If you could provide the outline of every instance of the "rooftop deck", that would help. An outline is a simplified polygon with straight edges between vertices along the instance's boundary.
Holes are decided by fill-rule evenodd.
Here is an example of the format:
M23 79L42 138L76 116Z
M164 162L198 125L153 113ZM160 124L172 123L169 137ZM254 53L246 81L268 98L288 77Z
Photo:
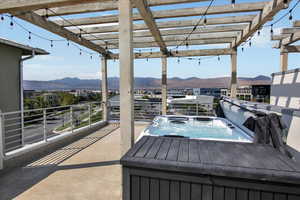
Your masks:
M120 155L121 151L120 147L120 132L118 124L111 124L75 142L25 166L14 170L1 176L0 189L0 200L13 199L28 199L32 200L37 199L94 199L101 196L101 199L121 199L121 168L119 164ZM145 127L146 124L136 124L135 128L136 138Z

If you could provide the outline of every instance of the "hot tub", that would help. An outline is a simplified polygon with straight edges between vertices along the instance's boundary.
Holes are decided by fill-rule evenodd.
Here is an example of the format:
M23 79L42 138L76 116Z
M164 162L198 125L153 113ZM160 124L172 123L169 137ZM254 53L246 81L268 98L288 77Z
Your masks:
M140 138L146 135L155 136L180 137L184 137L193 139L212 140L230 141L237 142L244 142L251 143L253 140L253 133L246 130L243 130L226 119L222 118L215 117L199 116L177 116L167 115L165 116L157 116L149 126L144 130L140 136Z

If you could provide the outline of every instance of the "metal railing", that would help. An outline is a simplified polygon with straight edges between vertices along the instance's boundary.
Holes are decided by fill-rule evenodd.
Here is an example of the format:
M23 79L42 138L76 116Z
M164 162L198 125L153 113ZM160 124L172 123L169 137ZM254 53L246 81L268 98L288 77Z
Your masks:
M189 104L182 104L178 103L176 104L169 104L167 107L167 114L170 115L206 115L213 116L214 114L213 104L208 104L210 103L205 104L201 103ZM134 117L136 121L150 121L154 119L154 117L162 114L162 104L159 102L152 102L142 101L140 102L138 101L134 103ZM119 120L120 118L120 106L119 101L112 101L110 102L109 111L109 119L114 120Z
M45 143L50 138L67 133L73 132L75 130L84 127L91 127L93 124L102 120L102 104L97 102L84 104L55 107L29 110L3 113L0 113L1 125L2 131L0 131L2 134L2 150L4 154L11 151L21 148L28 145L44 141Z

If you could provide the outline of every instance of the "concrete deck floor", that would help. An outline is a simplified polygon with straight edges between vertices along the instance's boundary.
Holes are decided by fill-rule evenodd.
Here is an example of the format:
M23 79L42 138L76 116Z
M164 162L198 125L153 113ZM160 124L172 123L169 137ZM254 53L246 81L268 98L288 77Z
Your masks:
M63 200L67 199L77 200L90 199L121 200L121 169L119 162L121 152L120 145L120 130L115 124L111 124L71 144L21 168L19 168L0 176L0 200L10 199L27 200L39 200L56 199ZM137 124L135 127L136 138L146 126L145 124Z

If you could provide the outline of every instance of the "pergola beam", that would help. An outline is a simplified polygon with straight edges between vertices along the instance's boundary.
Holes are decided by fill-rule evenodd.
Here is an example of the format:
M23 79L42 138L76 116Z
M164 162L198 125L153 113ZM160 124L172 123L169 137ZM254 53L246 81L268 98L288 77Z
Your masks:
M107 1L109 2L105 2L85 3L85 4L61 7L54 8L50 9L54 12L48 13L49 16L56 16L67 15L85 13L94 12L98 12L116 10L118 9L118 2L116 1ZM148 0L148 5L151 6L157 6L166 5L179 4L206 1L210 1L208 0ZM35 12L38 14L44 16L46 15L44 8L43 10L39 10Z
M287 5L290 1L291 0L272 0L266 4L263 9L261 13L257 14L255 18L253 20L250 26L244 30L240 37L234 42L233 41L232 47L236 47L243 43L245 41L258 30L268 21L272 19L274 15L275 15L281 10L284 8L285 8L285 1L287 1Z
M285 28L281 30L281 34L292 34L296 32L300 31L300 28Z
M168 57L185 57L204 56L211 56L226 55L230 55L234 53L234 51L230 48L225 48L223 49L210 49L192 50L179 51L177 52L172 52L172 55ZM135 59L155 58L162 58L166 56L160 52L144 52L142 53L135 53L135 56L134 54ZM117 54L113 54L110 59L118 59L119 57L119 55Z
M48 8L73 5L80 4L82 4L82 0L3 0L5 1L0 1L0 13L7 13L21 11L30 11L44 8ZM100 2L109 1L107 0L83 0L87 3L92 2L97 2L102 1Z
M13 13L13 14L26 21L45 29L51 32L67 39L81 45L100 53L104 56L108 56L112 53L108 51L107 51L103 48L101 46L97 45L90 41L83 38L78 37L78 35L62 27L61 27L54 23L50 21L48 21L44 18L38 15L33 12L29 11L30 12L17 12Z
M247 15L243 16L233 16L214 18L208 18L206 24L208 25L229 24L244 23L248 23L252 21L255 16L256 15ZM199 20L197 19L195 20L175 20L162 22L158 22L156 23L158 28L161 29L174 28L187 27L191 27L195 26L198 22ZM86 33L103 33L114 32L118 32L119 28L119 25L113 25L109 26L102 26L92 27L82 28L83 32L83 34ZM148 28L146 24L133 24L133 30L147 30ZM81 32L77 29L68 29L75 33L79 33ZM203 26L204 24L202 21L199 25L199 26Z
M300 20L296 20L298 21L294 21L293 26L296 27L300 27Z
M188 34L192 32L192 34L207 33L224 32L228 32L233 31L231 32L238 31L242 31L247 25L241 24L243 25L237 25L219 26L199 27L193 31L193 28L170 29L166 30L160 30L161 37L162 36L179 35L183 35ZM118 39L119 35L118 33L105 33L103 34L93 34L93 35L102 39L108 40L109 39ZM146 30L147 31L141 31L133 32L133 36L134 38L139 37L151 37L152 35L150 31ZM86 35L88 36L85 36L85 39L94 39L94 37L90 36Z
M155 41L158 45L159 46L162 53L164 54L168 54L167 46L165 44L159 30L153 17L152 14L151 10L148 8L147 1L145 0L131 0L131 1L138 9L140 14L144 20L145 23L148 27Z
M267 3L265 2L259 2L255 3L247 3L237 4L233 7L230 5L226 5L214 6L207 10L207 7L196 7L192 8L174 9L159 11L153 11L152 14L154 19L170 18L183 17L198 16L202 15L206 13L206 15L225 14L231 13L248 12L261 11ZM108 16L94 17L83 18L75 19L69 19L67 24L64 20L59 20L53 21L58 24L65 27L84 25L88 25L106 23L118 23L118 15L106 15ZM133 20L143 20L143 17L138 13L133 13Z
M289 34L281 34L279 35L273 35L271 36L271 40L281 40L289 36Z
M205 45L224 44L229 44L234 40L230 38L217 38L219 39L215 39L197 40L193 40L189 41L189 45L191 46L196 45ZM156 42L151 42L149 43L133 43L133 47L136 48L157 48L159 47ZM172 41L170 42L165 42L167 46L171 47L174 46L184 46L187 44L180 42L182 41ZM113 44L115 45L107 45L108 49L118 49L118 44ZM96 42L95 42L96 44L98 43Z
M281 52L286 53L300 53L300 45L290 45L288 46L283 46L281 50Z
M238 34L240 32L224 32L222 33L212 33L196 34L190 35L188 42L191 40L213 39L224 38L235 38ZM169 41L184 41L186 37L186 35L176 35L174 36L165 36L161 37L162 40L166 42ZM135 43L142 43L153 42L157 42L160 47L162 46L156 41L158 40L151 38L153 37L137 37L133 39L134 44ZM112 40L105 40L110 44L114 44L118 43L118 40L114 40L116 39ZM98 39L93 39L96 40Z
M300 30L296 31L298 32L295 32L289 36L283 39L282 38L281 44L282 46L286 46L295 42L299 41L300 39Z

